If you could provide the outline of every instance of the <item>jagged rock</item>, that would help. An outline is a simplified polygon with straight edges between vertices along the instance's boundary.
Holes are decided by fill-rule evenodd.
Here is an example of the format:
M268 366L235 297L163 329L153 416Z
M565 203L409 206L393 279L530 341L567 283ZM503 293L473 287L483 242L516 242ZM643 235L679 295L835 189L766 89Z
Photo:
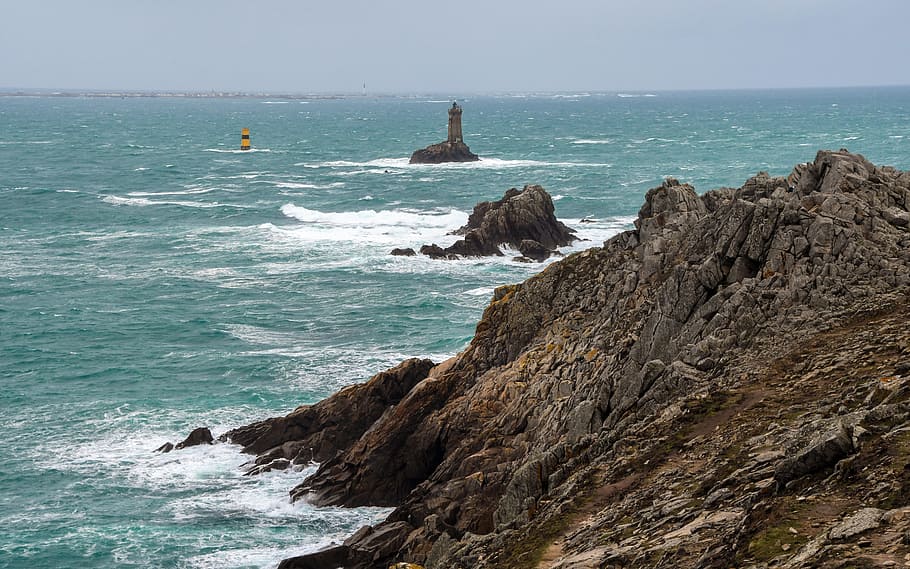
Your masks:
M466 162L479 161L480 157L471 152L469 147L463 142L441 142L416 151L410 156L409 164L437 164L451 162Z
M154 452L168 453L174 449L174 445L170 442L166 442L155 450Z
M364 384L353 385L314 405L302 406L285 417L273 418L227 432L220 438L243 446L246 452L260 455L253 470L263 471L262 467L273 468L284 465L277 459L285 459L300 463L327 460L362 436L390 407L395 405L417 384L425 378L434 364L431 360L414 358L405 361L394 368L377 374Z
M417 253L411 248L393 248L390 253L390 255L395 256L416 256Z
M821 151L813 162L797 166L787 178L759 174L737 189L718 189L699 197L691 186L671 180L648 192L634 228L595 248L566 257L524 283L497 288L468 347L451 361L436 367L358 434L346 439L292 495L322 505L380 505L396 507L387 520L359 536L340 565L357 569L382 566L403 559L435 568L527 567L526 551L552 539L567 567L739 566L826 567L861 533L833 541L820 540L861 502L884 509L910 507L910 471L904 470L910 405L910 379L889 374L905 358L910 340L910 238L897 221L910 205L910 174L873 165L857 154ZM876 535L865 549L881 552L900 546L910 522L894 515L887 535ZM472 217L485 220L494 206L476 208ZM258 451L273 461L274 442ZM349 408L337 407L338 418L351 419ZM789 541L791 526L804 541Z
M507 191L502 199L494 202L481 202L476 205L466 225L452 232L464 237L445 249L434 244L421 247L421 253L437 259L448 259L461 257L502 256L500 246L507 245L520 250L525 257L539 261L545 260L559 247L571 244L575 239L574 232L556 219L552 199L543 187L536 185L527 185L521 191L514 188Z
M318 552L296 557L285 559L279 563L278 569L335 569L343 566L350 561L350 556L348 547L344 546L336 546Z
M543 246L540 242L532 239L524 239L519 243L518 248L519 252L521 252L523 256L536 261L544 261L552 255L552 251Z
M200 427L195 429L188 435L186 439L179 443L173 449L178 450L185 448L205 444L213 444L214 440L213 436L209 429L205 427Z

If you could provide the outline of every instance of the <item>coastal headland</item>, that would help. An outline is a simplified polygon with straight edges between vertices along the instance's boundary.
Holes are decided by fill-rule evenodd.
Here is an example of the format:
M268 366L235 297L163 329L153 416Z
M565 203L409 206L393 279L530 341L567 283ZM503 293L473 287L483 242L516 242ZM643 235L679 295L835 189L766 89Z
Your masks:
M552 264L524 283L497 288L468 348L446 362L412 359L315 404L222 435L256 457L250 473L318 460L319 470L291 491L292 498L323 506L394 506L385 522L362 529L329 551L282 561L283 569L326 567L373 568L404 561L432 568L731 567L825 567L902 565L910 550L910 314L910 175L843 150L819 152L813 161L797 165L786 178L759 173L739 187L697 193L694 187L671 178L648 192L632 230Z

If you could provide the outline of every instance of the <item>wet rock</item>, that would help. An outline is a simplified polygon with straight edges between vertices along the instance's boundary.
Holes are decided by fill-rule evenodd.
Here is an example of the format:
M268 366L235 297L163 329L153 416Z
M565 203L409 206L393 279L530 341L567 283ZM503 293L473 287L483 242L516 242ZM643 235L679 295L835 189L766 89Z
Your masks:
M403 362L394 368L377 374L364 384L353 385L314 405L303 406L284 417L270 419L230 431L221 438L244 446L244 452L259 454L263 460L261 466L282 458L301 463L326 460L350 446L390 408L401 401L413 387L425 378L434 364L430 360L414 358Z
M395 256L415 256L418 254L411 248L395 248L391 250L390 255Z
M213 444L214 438L208 428L204 427L200 427L195 429L181 442L177 444L174 448L176 450L204 444Z
M170 442L166 442L155 450L155 452L167 453L173 450L174 449L174 445Z
M336 569L339 567L345 567L350 561L349 549L345 546L336 546L318 552L296 557L285 559L279 563L278 569Z

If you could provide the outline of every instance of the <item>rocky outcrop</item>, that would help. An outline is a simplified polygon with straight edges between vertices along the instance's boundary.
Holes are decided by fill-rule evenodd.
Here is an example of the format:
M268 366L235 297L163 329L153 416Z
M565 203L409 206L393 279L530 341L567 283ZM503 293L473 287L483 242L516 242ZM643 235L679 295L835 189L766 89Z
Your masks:
M245 452L258 455L249 473L255 474L269 470L286 468L291 464L304 464L331 459L339 450L348 448L355 442L384 414L396 405L413 387L426 378L434 363L425 359L410 359L389 370L377 374L365 383L351 386L314 405L301 406L287 416L269 419L227 432L219 439L241 445Z
M423 246L420 250L422 254L438 259L456 259L462 257L502 256L501 246L505 245L519 250L527 260L542 261L555 253L558 247L569 245L575 240L574 231L556 219L552 199L543 187L536 185L527 185L521 190L512 187L499 201L477 203L466 225L451 233L464 237L445 249L435 244Z
M205 444L208 445L213 444L214 440L212 433L207 427L198 427L192 431L184 440L176 445L176 446L169 442L164 443L163 445L156 449L156 452L166 453L175 450L180 450L186 448Z
M452 162L465 162L480 161L479 156L471 152L470 148L463 142L451 142L447 141L428 146L413 153L409 161L410 164L436 164Z
M469 346L454 359L433 368L365 428L325 443L327 460L291 496L320 505L394 505L388 520L357 532L332 557L331 566L367 568L404 560L434 568L525 567L835 567L846 558L861 567L904 558L910 527L910 380L907 294L910 290L910 174L872 164L857 154L824 151L783 179L760 173L738 189L713 190L699 197L689 185L670 180L648 192L634 229L552 265L524 283L497 288ZM294 566L327 568L305 555ZM318 426L292 435L308 442ZM492 206L474 210L484 220Z
M390 253L390 255L395 256L416 256L417 253L411 248L393 248Z

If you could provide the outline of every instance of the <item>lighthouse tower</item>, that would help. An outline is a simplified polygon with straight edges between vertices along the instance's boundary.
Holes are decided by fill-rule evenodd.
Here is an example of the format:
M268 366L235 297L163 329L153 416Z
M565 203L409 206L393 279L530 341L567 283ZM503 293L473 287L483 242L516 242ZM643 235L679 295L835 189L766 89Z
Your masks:
M463 142L462 125L462 109L455 101L448 112L449 116L448 123L448 143L459 143Z

